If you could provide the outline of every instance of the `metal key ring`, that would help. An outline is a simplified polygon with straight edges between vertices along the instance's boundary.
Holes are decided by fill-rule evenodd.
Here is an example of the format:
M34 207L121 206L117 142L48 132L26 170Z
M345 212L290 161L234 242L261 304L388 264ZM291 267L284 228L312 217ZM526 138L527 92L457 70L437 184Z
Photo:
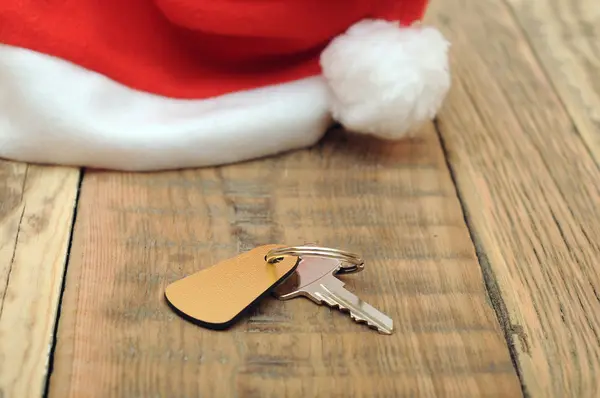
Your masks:
M308 245L306 246L295 246L278 248L270 250L265 257L266 261L271 263L275 262L285 256L300 256L304 255L330 258L340 260L342 266L338 273L339 274L347 274L361 272L364 268L364 261L359 255L347 251L323 247L313 246Z

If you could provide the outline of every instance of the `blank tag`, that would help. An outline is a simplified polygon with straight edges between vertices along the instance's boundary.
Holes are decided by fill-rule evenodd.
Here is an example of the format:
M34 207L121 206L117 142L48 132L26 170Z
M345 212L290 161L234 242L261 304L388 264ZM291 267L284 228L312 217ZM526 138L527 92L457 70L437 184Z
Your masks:
M225 329L232 325L245 311L262 297L270 292L281 282L294 272L298 265L299 257L286 257L276 263L267 263L265 257L269 250L283 246L277 245L267 245L258 247L179 280L167 286L165 295L170 305L181 315L194 322L211 329Z

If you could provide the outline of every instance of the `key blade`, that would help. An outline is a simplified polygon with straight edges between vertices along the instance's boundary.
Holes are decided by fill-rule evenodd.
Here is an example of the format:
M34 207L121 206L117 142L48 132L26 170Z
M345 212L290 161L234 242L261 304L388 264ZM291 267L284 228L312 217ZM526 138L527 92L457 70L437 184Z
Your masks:
M375 328L382 334L393 334L393 321L392 319L344 288L344 284L336 278L332 277L326 281L326 283L320 284L319 294L320 298L331 306L337 306L341 310L345 310L349 312L352 319L358 322L364 322L369 326Z

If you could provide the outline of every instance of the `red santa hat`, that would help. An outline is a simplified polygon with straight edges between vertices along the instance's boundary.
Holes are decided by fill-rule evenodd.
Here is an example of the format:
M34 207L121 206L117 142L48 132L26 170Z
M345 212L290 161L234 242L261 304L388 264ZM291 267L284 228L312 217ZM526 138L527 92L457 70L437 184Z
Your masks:
M332 122L337 121L348 130L389 139L401 138L435 116L450 86L447 56L448 43L436 29L419 25L427 0L281 0L277 1L193 0L65 0L2 2L0 6L0 157L22 161L126 170L154 170L226 164L309 146L320 139Z

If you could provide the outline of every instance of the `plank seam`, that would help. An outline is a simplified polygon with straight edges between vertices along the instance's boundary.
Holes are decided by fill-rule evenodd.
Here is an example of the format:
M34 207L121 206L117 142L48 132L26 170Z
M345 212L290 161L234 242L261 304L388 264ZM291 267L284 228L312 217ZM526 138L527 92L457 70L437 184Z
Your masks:
M3 293L2 298L0 301L0 320L3 313L7 292L10 284L11 275L14 267L13 267L20 235L22 223L24 216L26 207L24 204L20 216L15 239L15 242L13 246L13 251L7 275L6 285Z
M48 359L48 368L44 384L43 398L48 398L50 393L50 383L51 377L54 367L54 360L58 339L58 333L59 323L62 311L62 307L67 278L67 273L69 265L74 234L74 230L78 212L81 189L84 175L84 171L81 169L77 186L69 235L67 248L65 256L64 268L62 276L61 286L57 304L57 310L55 322L53 329L51 347Z
M15 239L15 242L13 246L13 251L9 267L5 288L0 301L0 319L1 319L4 308L8 288L10 284L10 280L17 249L19 239L19 235L21 231L22 222L24 217L26 207L23 201L28 173L29 169L29 166L26 166L23 178L21 184L21 192L19 202L19 204L23 204L23 208L20 216Z
M523 337L523 329L519 326L514 326L510 324L509 313L499 288L494 271L490 265L489 260L478 237L474 231L470 216L456 178L455 171L449 159L449 152L438 122L437 117L433 122L439 139L441 148L443 152L446 165L456 192L456 196L460 205L464 221L475 250L478 262L481 269L486 292L497 319L502 329L509 352L512 363L520 383L522 393L525 398L529 398L530 396L525 385L522 373L518 363L518 356L516 348L513 343L513 335L517 335L527 351L527 341Z

